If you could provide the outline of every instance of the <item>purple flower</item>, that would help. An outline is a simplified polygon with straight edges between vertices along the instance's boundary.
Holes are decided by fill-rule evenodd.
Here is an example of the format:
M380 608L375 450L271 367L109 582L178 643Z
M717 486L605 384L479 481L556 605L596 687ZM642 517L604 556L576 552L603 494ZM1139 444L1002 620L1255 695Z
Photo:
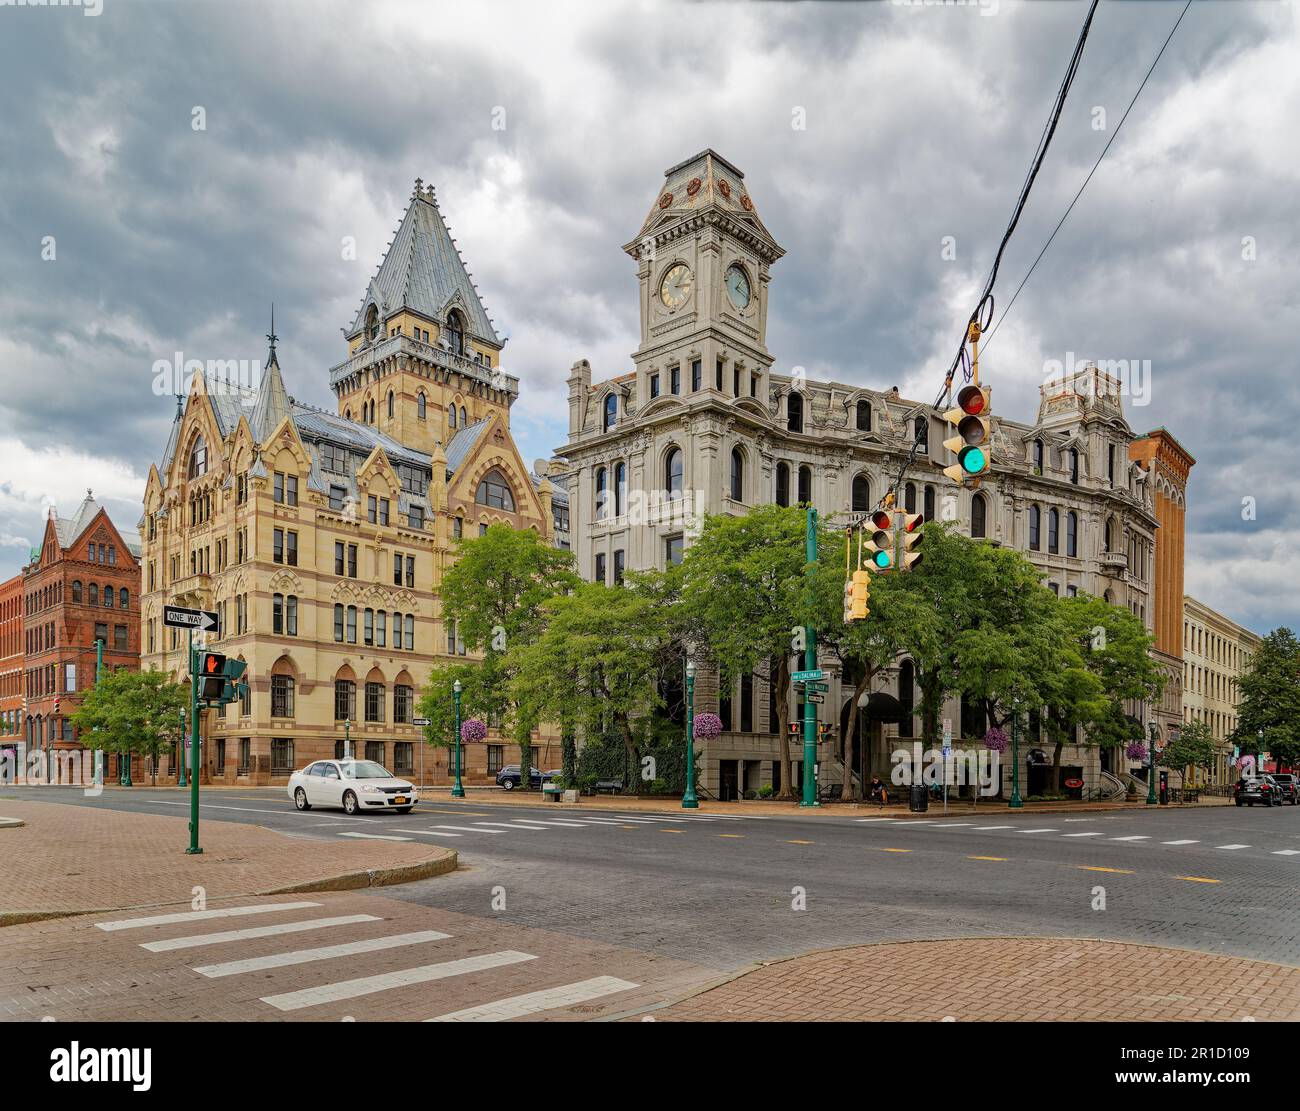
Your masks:
M694 736L699 739L704 740L716 739L722 731L722 724L719 716L710 712L704 712L695 715L693 724Z
M1126 754L1130 760L1139 761L1146 759L1148 751L1147 745L1143 742L1134 740L1129 742L1126 747Z
M1001 753L1005 752L1008 746L1008 735L1000 728L995 726L988 729L984 735L983 742L987 749Z
M467 743L481 741L487 737L487 728L483 721L475 719L467 719L461 725L461 740Z

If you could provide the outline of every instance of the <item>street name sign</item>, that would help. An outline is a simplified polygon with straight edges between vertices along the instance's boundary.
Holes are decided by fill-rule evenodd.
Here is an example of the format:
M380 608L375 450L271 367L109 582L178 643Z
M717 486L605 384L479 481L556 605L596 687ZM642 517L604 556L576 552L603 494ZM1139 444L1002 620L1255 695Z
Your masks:
M165 627L174 627L192 629L203 632L217 628L220 620L215 612L165 605L163 609L163 623Z
M797 670L792 677L793 681L798 682L803 682L813 680L820 680L824 678L824 674L821 669Z

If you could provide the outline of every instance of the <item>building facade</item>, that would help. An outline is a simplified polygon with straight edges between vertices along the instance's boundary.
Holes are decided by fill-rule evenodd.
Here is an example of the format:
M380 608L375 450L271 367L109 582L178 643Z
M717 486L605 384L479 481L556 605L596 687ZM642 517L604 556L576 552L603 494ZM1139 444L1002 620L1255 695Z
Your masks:
M11 762L17 760L17 746L23 735L23 660L24 644L23 577L21 572L0 584L0 750L6 750ZM6 752L0 751L0 765L4 764Z
M102 665L105 669L138 668L140 655L140 550L134 538L127 539L89 491L72 518L63 518L51 509L39 549L22 573L24 740L28 754L43 753L46 768L57 774L58 753L75 753L83 747L68 714L79 704L84 690L94 684L100 659L95 645L102 644ZM118 774L118 757L110 757L106 774ZM141 771L137 757L132 775Z
M1209 727L1218 749L1215 765L1210 772L1210 783L1227 786L1236 780L1233 758L1234 742L1232 738L1238 724L1238 707L1241 699L1239 679L1248 670L1262 642L1262 638L1189 595L1184 595L1182 611L1181 655L1183 660L1182 691L1182 717L1184 722L1201 721Z
M908 510L962 522L971 535L1024 551L1058 595L1091 594L1127 607L1152 629L1157 523L1149 468L1129 456L1134 436L1122 408L1123 383L1092 365L1041 386L1038 418L1029 426L994 417L991 476L976 490L954 487L940 472L950 461L941 445L945 426L930 404L902 398L896 389L811 380L801 373L777 373L765 339L772 269L784 253L761 220L741 171L710 149L669 169L638 235L623 248L636 264L641 324L633 371L597 381L587 360L575 363L569 376L569 435L555 466L565 472L577 565L585 578L613 582L626 570L660 568L681 559L700 514L743 513L761 504L814 504L824 518L844 522L873 508L918 438L921 450L900 493ZM720 710L727 728L718 740L703 744L702 786L723 798L753 792L778 776L784 723L794 718L795 706L777 707L766 670L719 692L716 678L701 675L696 684L696 708ZM909 714L900 725L873 726L866 751L853 756L854 771L889 773L888 752L917 728ZM1128 771L1125 755L1083 745L1067 748L1061 766L1091 786L1102 772ZM822 659L831 687L819 712L839 731L851 710L838 661ZM879 678L877 690L894 694L905 709L920 704L910 660L902 660ZM1044 747L1032 735L1023 751L1022 785L1043 776ZM957 736L981 736L983 726L955 700L945 710ZM820 756L822 781L839 780L835 741ZM790 753L797 769L801 742Z
M182 677L187 663L185 636L162 625L162 606L171 603L216 611L221 623L206 645L247 663L248 699L205 714L201 776L225 783L275 783L311 760L352 753L427 782L447 781L447 749L430 749L412 720L429 670L466 654L463 641L439 607L439 584L461 537L478 535L495 521L553 536L552 486L523 466L510 433L510 410L518 395L518 379L500 369L501 342L439 212L434 191L418 180L402 220L346 334L348 357L328 372L338 409L333 414L294 401L286 391L273 336L267 362L256 391L197 375L177 416L162 461L150 471L142 517L145 663ZM487 781L491 762L504 760L503 744L468 746L466 765L469 781Z

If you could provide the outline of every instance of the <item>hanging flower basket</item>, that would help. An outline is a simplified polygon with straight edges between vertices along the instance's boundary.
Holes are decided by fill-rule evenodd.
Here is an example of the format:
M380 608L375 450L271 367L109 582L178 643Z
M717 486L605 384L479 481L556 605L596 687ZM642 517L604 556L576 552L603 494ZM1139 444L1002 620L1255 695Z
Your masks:
M1130 741L1126 747L1126 753L1129 759L1135 761L1140 761L1145 760L1148 752L1147 745L1140 741Z
M712 740L717 738L723 729L720 717L716 714L709 712L704 712L695 715L693 722L694 737L701 740Z
M468 719L461 724L461 740L466 743L482 741L487 737L487 728L483 721L475 719Z
M984 746L989 750L1003 753L1007 750L1009 741L1007 735L1001 728L994 726L986 731L983 740Z

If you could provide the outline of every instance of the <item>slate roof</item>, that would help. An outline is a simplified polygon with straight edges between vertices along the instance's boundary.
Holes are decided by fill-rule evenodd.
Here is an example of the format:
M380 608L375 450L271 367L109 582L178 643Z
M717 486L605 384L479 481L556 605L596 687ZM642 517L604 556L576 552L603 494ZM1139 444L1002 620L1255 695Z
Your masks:
M285 417L290 415L290 400L284 386L276 354L272 348L269 361L263 373L250 420L250 429L258 443L264 442Z
M757 209L744 184L742 171L711 149L707 149L665 171L665 179L642 226L641 233L646 233L666 215L675 217L684 216L712 205L739 219L750 223L769 239L770 235L758 215ZM698 181L696 190L692 195L690 186Z
M80 504L76 513L70 518L56 516L54 520L57 540L61 548L66 549L71 547L90 525L102 508L89 491ZM113 523L130 552L137 560L142 554L142 544L129 530L122 529L115 521Z
M363 327L368 306L372 301L378 304L381 317L408 308L437 321L445 321L444 314L454 297L467 320L468 330L476 336L500 347L500 341L455 245L439 208L433 188L424 189L417 178L415 191L400 224L375 276L370 283L348 335L354 337Z
M473 424L458 430L445 447L445 452L447 459L447 470L449 475L455 472L469 455L489 423L491 418L484 418Z

